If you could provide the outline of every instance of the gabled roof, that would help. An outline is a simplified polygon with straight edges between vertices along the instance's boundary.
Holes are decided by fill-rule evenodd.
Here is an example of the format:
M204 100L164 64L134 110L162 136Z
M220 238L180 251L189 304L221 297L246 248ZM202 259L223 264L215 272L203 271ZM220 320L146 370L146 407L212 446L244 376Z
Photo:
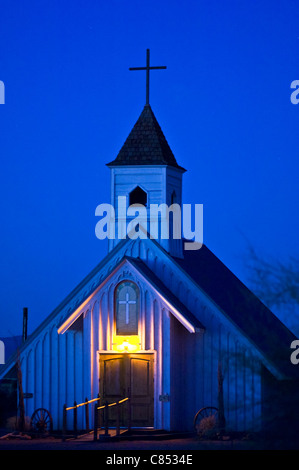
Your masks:
M106 281L115 273L119 270L119 268L127 262L130 265L136 270L140 277L147 281L149 285L168 306L174 315L190 332L195 332L196 330L205 329L201 323L163 283L140 259L133 258L125 255L103 279L98 287L85 294L87 294L83 304L87 304L97 291L102 288ZM67 314L60 322L57 326L58 333L63 333L79 318L82 313L82 303L72 312L68 312Z
M192 251L184 251L184 258L173 258L176 262L192 279L214 302L224 313L245 335L256 347L284 376L289 377L299 378L299 368L293 365L290 360L291 351L290 346L292 341L296 339L295 335L237 278L204 244L201 249Z
M253 345L279 373L281 377L299 379L299 368L291 363L290 356L292 351L290 348L291 342L297 338L204 244L201 249L192 251L184 251L184 258L176 258L171 256L154 240L149 238L143 242L154 244L161 252L161 256L165 256L187 275L191 282L195 283L199 288L207 296ZM134 242L127 238L118 243L115 247L42 323L21 347L20 352L27 347L52 320L61 316L61 311L78 295L84 291L80 304L88 298L96 288L94 280L101 271L116 256L125 252L127 244ZM195 328L204 328L200 322L164 284L151 270L145 263L138 258L134 258L122 255L115 264L113 272L122 261L126 260L141 273L146 280ZM0 376L15 364L13 355L6 364L0 368ZM69 316L72 312L68 311L65 315ZM110 268L108 274L112 274ZM101 278L102 283L105 278Z
M182 167L179 166L155 116L150 106L151 105L145 105L142 112L118 154L115 160L107 164L107 166L134 165L167 165L178 168L185 171Z

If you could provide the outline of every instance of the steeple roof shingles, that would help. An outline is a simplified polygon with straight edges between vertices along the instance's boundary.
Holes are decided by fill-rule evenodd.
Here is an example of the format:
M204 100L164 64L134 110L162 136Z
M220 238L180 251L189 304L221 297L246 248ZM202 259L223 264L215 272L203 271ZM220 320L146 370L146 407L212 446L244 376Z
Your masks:
M145 105L142 112L118 154L115 160L107 164L107 166L132 165L167 165L175 167L185 171L182 167L179 166L155 116L150 106L151 105Z

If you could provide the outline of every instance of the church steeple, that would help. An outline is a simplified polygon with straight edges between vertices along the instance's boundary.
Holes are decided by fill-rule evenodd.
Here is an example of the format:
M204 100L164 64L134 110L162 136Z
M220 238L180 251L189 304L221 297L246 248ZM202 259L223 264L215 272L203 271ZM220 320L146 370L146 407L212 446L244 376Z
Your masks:
M147 98L146 103L139 117L115 159L106 165L111 169L111 203L115 210L116 228L124 227L124 222L122 218L123 211L118 214L118 202L120 197L126 201L126 211L132 203L142 204L146 209L148 218L143 221L148 230L149 217L151 204L170 206L175 203L182 207L182 174L186 171L183 167L179 166L148 101L149 95L149 72L152 68L149 64L149 53L147 59L147 67L134 69L147 71ZM182 242L178 239L174 239L171 225L169 238L165 239L161 233L161 221L159 217L155 222L158 226L158 241L164 249L174 256L182 257ZM116 233L116 238L109 241L109 251L120 241Z

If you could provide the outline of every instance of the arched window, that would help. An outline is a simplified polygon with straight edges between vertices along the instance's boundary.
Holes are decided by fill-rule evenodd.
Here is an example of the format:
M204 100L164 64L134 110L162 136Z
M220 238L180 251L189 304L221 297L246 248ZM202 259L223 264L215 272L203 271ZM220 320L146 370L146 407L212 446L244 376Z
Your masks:
M147 194L143 189L138 186L133 190L132 190L130 194L129 195L129 205L136 204L146 206L147 204Z
M137 286L133 282L129 281L125 281L120 283L117 287L115 291L115 311L116 333L118 335L138 335L138 322L139 300L139 294Z

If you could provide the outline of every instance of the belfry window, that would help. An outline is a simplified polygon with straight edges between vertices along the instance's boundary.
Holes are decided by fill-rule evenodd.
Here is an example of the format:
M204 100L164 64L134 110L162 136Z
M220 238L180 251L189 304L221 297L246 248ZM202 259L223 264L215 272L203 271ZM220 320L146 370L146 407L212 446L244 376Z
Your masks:
M125 281L120 283L117 287L115 291L115 311L116 331L116 335L138 335L138 321L139 301L138 288L133 282L129 281Z
M129 205L136 204L146 206L147 204L147 194L143 189L138 186L133 190L132 190L130 194L129 195Z

